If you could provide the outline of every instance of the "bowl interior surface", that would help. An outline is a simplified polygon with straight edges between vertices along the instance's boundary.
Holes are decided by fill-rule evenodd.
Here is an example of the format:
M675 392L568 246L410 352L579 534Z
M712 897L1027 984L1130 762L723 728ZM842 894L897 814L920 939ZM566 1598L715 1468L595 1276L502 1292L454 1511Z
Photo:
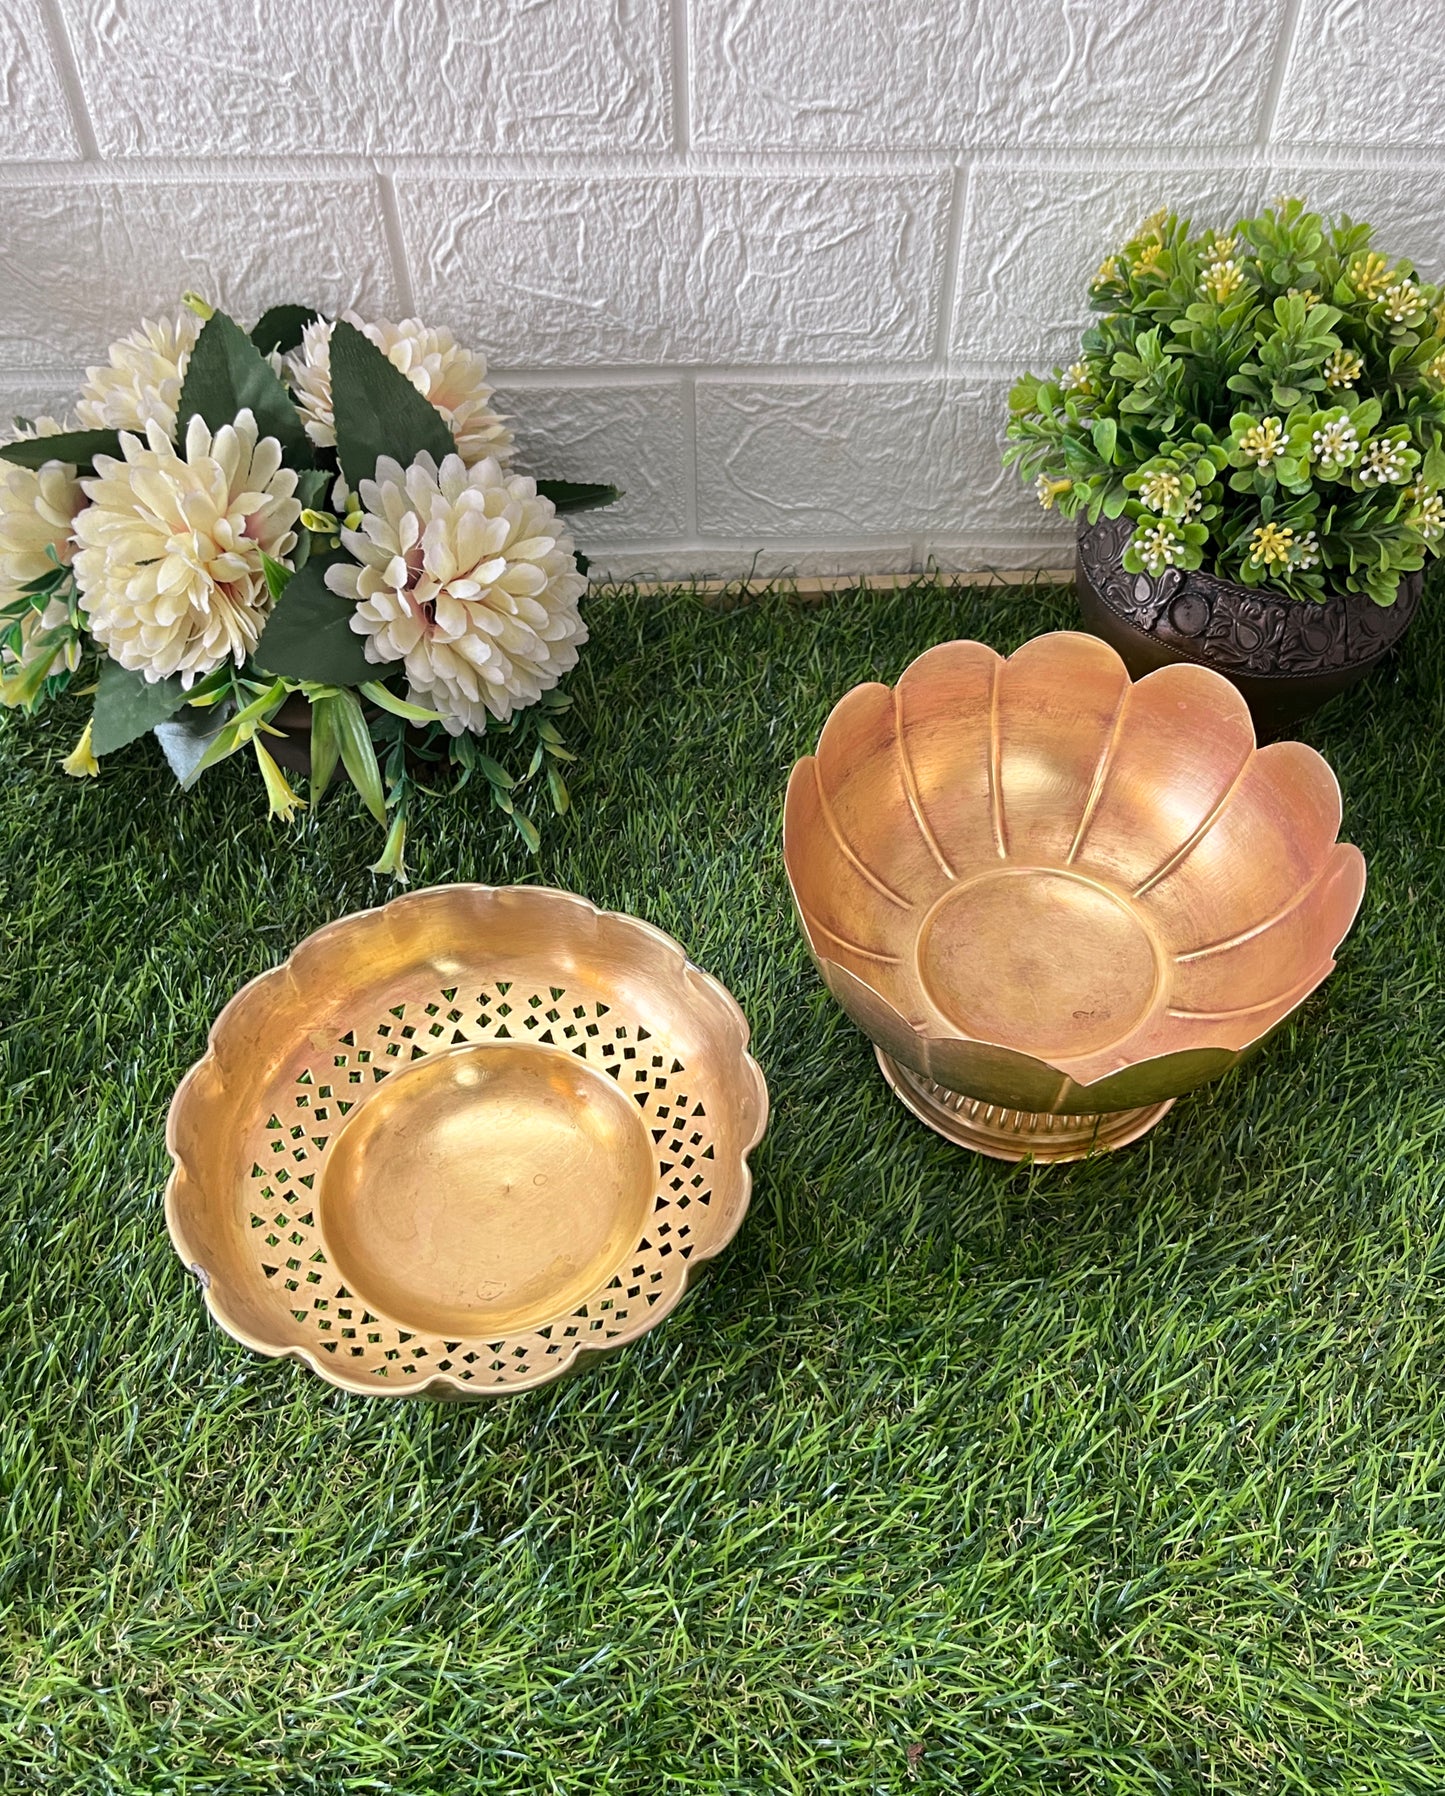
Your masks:
M945 643L919 657L895 687L858 686L834 707L814 755L799 762L790 784L784 832L788 872L810 947L838 998L888 1055L954 1089L1032 1110L1118 1108L1180 1094L1266 1034L1323 978L1359 904L1365 870L1357 850L1338 842L1340 789L1323 758L1298 742L1257 748L1245 702L1223 677L1197 666L1172 667L1133 684L1115 651L1095 638L1064 632L1034 639L1006 661L981 643ZM1135 1069L1173 1059L1144 1078Z
M612 1278L639 1240L653 1195L653 1145L638 1108L606 1074L560 1049L526 1042L496 1041L453 1047L401 1069L340 1127L316 1188L325 1254L350 1289L374 1311L408 1330L468 1336L512 1333L569 1312Z
M475 1393L539 1383L567 1366L580 1348L619 1345L657 1322L681 1296L691 1270L727 1244L746 1210L750 1185L746 1157L766 1124L767 1096L736 1002L657 929L545 888L456 887L417 893L326 927L232 999L173 1103L167 1137L175 1164L166 1209L177 1249L202 1278L213 1313L232 1334L265 1352L296 1354L346 1387L397 1395L439 1379Z

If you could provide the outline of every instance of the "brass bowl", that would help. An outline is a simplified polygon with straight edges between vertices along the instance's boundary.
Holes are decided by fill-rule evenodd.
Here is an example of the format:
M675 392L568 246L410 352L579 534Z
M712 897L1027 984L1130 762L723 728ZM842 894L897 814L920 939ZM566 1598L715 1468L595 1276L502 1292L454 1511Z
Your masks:
M908 1107L951 1140L1003 1159L1067 1160L1132 1141L1159 1120L1176 1097L1223 1073L1273 1031L1325 977L1361 903L1365 873L1360 851L1336 841L1342 802L1333 771L1315 751L1294 741L1257 748L1246 702L1222 675L1195 665L1168 666L1133 685L1115 650L1091 636L1062 632L1035 638L1006 660L980 642L945 642L916 659L894 687L867 683L846 694L827 719L816 753L797 762L787 790L785 864L809 948L830 991L874 1043L886 1077Z
M381 1396L475 1397L528 1389L562 1375L583 1354L622 1346L658 1323L681 1299L693 1274L732 1240L750 1200L748 1157L767 1124L767 1093L738 1004L658 929L549 888L456 885L418 892L325 926L229 1001L171 1103L166 1139L174 1164L165 1206L174 1247L202 1283L212 1316L235 1338L267 1356L292 1355L341 1388Z

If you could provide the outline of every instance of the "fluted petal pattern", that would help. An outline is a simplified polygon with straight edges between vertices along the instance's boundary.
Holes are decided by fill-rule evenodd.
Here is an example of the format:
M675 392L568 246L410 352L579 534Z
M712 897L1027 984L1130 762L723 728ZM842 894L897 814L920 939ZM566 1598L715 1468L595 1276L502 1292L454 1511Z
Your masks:
M786 804L785 852L796 903L812 953L839 1002L885 1051L919 1074L992 1103L1071 1114L1162 1101L1217 1075L1279 1024L1327 974L1362 899L1365 864L1357 849L1337 842L1341 794L1321 756L1297 742L1257 749L1246 703L1224 678L1199 666L1171 666L1133 684L1114 650L1093 637L1059 632L1032 640L1007 660L979 642L947 642L918 657L893 688L871 683L846 694L827 721L816 754L796 764Z

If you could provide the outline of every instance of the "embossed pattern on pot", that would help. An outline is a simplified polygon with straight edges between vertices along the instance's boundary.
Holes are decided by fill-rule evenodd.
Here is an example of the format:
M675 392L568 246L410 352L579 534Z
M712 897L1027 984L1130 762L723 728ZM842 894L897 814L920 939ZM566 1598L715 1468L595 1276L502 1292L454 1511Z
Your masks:
M1128 573L1120 560L1133 528L1127 517L1079 527L1077 547L1077 584L1087 624L1115 647L1136 677L1174 661L1193 661L1219 670L1233 680L1247 698L1261 737L1273 737L1369 672L1398 643L1417 614L1423 591L1423 573L1405 575L1394 605L1383 606L1360 594L1337 595L1323 602L1300 600L1263 588L1248 588L1203 570L1166 569L1160 576Z

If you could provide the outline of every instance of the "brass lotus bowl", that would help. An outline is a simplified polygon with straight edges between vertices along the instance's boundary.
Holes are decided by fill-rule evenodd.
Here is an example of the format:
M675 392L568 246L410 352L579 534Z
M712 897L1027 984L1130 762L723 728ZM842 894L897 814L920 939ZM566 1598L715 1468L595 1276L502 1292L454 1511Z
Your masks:
M947 642L918 657L894 687L867 683L846 694L827 719L816 753L797 762L788 787L784 835L787 870L807 942L829 990L874 1043L885 1073L905 1104L951 1139L1001 1158L1071 1159L1138 1138L1181 1095L1223 1073L1275 1030L1327 975L1361 902L1365 873L1360 851L1337 841L1342 799L1332 770L1314 750L1293 741L1257 748L1247 704L1226 678L1196 665L1169 666L1133 684L1118 654L1096 638L1064 631L1034 639L1006 660L980 642Z
M737 1002L660 930L554 889L455 885L415 893L324 927L231 999L171 1104L166 1140L174 1163L165 1206L172 1239L223 1329L260 1353L295 1357L341 1388L379 1396L480 1397L531 1388L654 1327L675 1306L702 1265L729 1244L749 1205L748 1155L766 1127L767 1094Z

